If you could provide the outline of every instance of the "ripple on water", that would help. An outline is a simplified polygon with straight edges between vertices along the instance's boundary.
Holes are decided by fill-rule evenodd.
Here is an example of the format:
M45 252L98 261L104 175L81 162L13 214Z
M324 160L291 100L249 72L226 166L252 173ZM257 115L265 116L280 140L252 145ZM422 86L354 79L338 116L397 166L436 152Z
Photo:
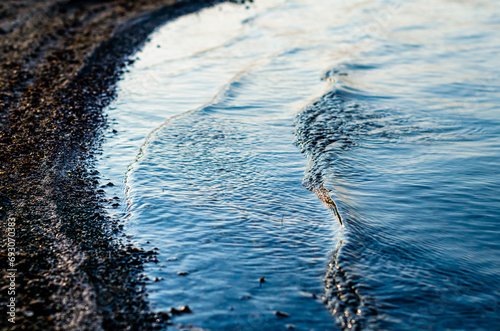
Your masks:
M215 329L279 329L290 323L299 328L320 328L413 330L426 328L445 329L494 329L500 327L499 192L499 179L498 67L493 60L498 49L498 14L494 1L457 2L421 0L397 4L383 0L350 3L298 0L258 2L248 8L226 5L172 23L157 31L119 87L121 93L110 115L116 118L117 133L105 146L102 173L120 184L108 189L113 197L127 191L127 229L141 244L160 247L159 265L147 267L147 274L164 279L148 285L151 301L157 311L187 303L195 313L176 317L175 322ZM316 196L300 184L317 193L334 213L325 208ZM312 296L322 298L336 320L334 325L322 301ZM275 311L286 312L290 317L276 316ZM342 219L345 225L341 231L336 219ZM123 178L129 164L125 186ZM220 18L229 13L231 20Z

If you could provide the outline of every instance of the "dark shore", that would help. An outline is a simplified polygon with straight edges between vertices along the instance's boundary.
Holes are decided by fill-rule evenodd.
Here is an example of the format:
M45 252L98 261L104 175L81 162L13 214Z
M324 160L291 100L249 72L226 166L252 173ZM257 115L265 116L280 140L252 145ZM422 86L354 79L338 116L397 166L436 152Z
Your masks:
M0 329L46 330L59 329L82 330L146 330L166 327L169 315L150 312L143 286L149 281L140 276L144 263L155 260L154 252L147 252L129 245L121 232L119 220L110 219L104 212L105 200L93 163L107 121L102 109L114 98L114 87L130 57L146 40L152 31L167 20L213 5L215 1L142 0L136 1L114 0L105 1L55 0L8 0L0 3L0 219L2 232L0 300L1 304ZM8 241L8 220L15 218L15 291L16 307L15 324L8 321L9 286Z

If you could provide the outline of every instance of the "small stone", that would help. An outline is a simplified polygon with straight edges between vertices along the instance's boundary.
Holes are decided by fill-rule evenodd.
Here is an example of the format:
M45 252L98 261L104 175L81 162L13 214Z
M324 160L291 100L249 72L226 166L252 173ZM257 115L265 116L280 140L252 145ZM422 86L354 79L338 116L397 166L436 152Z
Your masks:
M141 252L141 249L140 249L136 247L129 247L131 246L127 247L127 250L132 253L137 253Z
M183 313L192 313L192 312L189 306L185 305L180 307L180 311Z
M170 312L173 316L178 315L187 314L192 313L192 312L189 306L185 305L178 308L173 308L175 307L170 308Z
M279 317L289 318L288 317L290 316L287 313L279 311L275 311L275 315Z
M171 309L170 307L170 313L174 316L179 315L182 313L177 309L172 307Z
M159 312L158 315L158 317L164 321L166 321L170 319L170 315L168 313L164 312Z

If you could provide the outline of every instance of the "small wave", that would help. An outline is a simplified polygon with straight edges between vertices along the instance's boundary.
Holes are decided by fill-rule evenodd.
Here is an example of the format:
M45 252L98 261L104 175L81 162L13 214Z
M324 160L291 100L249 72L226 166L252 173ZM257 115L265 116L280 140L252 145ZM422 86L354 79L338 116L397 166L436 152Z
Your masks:
M295 120L295 143L308 158L308 166L303 179L303 186L314 192L333 211L334 217L344 224L343 240L335 252L325 276L325 301L342 329L394 329L409 320L418 325L441 314L441 325L454 325L453 317L469 310L487 310L495 305L493 296L459 302L450 299L459 293L470 298L484 290L472 271L473 267L458 261L451 262L449 252L433 239L411 234L433 225L425 222L426 218L433 219L432 208L445 208L452 203L449 195L457 195L447 177L439 169L458 167L445 165L444 157L468 160L473 154L465 154L461 151L447 152L475 141L477 143L492 134L492 128L471 118L428 113L414 109L397 109L384 105L385 96L374 96L361 90L341 86L321 97L298 114ZM431 210L422 211L415 225L404 218L413 218L411 208L422 208L429 205ZM439 205L442 198L431 204L428 197L446 194L446 204ZM497 280L483 273L482 278L489 278L494 284ZM411 312L421 306L426 306L422 312ZM332 70L331 75L337 75L343 70ZM445 314L440 307L450 305ZM489 155L483 151L477 155Z

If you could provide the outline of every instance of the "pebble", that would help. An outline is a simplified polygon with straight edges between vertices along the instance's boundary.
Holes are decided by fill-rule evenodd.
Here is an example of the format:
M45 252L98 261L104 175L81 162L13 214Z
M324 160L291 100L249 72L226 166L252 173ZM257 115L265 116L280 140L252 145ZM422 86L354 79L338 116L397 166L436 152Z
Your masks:
M175 307L170 308L170 312L173 316L178 315L187 314L192 313L192 312L189 306L185 305L178 308L173 308Z
M288 317L290 316L286 313L281 311L275 311L275 315L279 317L289 318Z

